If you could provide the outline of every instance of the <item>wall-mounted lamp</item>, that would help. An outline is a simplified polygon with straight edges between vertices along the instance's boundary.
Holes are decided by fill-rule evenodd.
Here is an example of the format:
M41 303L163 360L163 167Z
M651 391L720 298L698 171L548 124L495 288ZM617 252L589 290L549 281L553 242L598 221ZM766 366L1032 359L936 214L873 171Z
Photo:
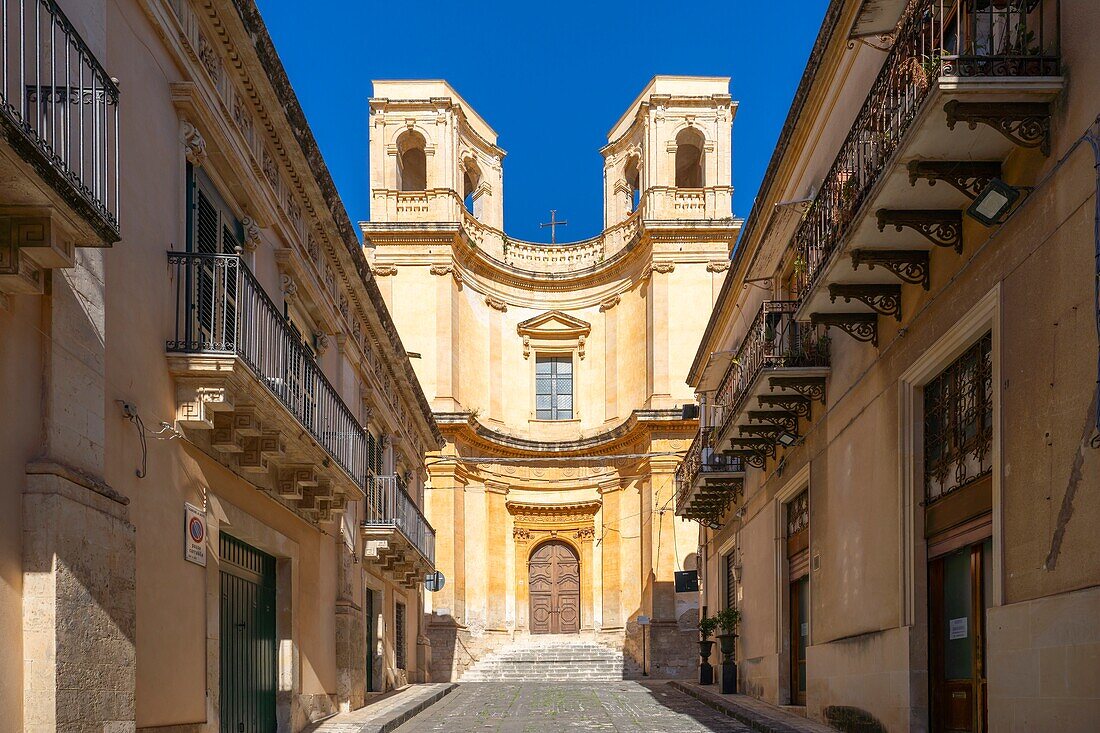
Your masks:
M966 211L967 215L987 226L998 224L1020 196L1020 190L1007 184L999 178L993 178L978 195Z
M784 431L777 436L778 443L788 448L795 444L798 440L798 436L790 432Z

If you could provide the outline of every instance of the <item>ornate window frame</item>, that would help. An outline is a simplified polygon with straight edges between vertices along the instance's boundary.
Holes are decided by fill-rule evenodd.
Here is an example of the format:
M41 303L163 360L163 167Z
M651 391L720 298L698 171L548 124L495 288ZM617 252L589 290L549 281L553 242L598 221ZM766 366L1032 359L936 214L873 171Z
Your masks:
M579 363L585 359L587 338L591 335L592 324L559 310L545 312L518 324L517 331L522 340L523 356L529 363L529 413L528 418L530 422L557 424L561 423L580 422L582 411L578 396L582 394L582 375ZM563 420L537 419L535 392L536 362L535 354L549 356L572 356L573 402L572 418Z
M924 537L924 416L923 386L932 380L987 333L991 332L993 435L991 442L992 488L993 591L989 600L992 607L1004 604L1001 445L1002 438L1001 349L1002 325L1001 287L999 282L928 349L898 379L899 401L899 480L900 500L902 600L899 623L903 626L915 625L923 612L925 591L927 546Z

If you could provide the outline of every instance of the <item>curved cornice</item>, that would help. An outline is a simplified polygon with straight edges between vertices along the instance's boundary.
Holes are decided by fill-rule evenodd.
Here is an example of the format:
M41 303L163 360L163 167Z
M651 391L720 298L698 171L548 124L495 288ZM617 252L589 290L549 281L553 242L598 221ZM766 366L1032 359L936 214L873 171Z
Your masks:
M547 306L546 294L559 294L564 297L553 300L553 307L564 308L595 307L615 296L627 292L649 277L657 260L686 264L697 263L704 266L715 261L714 252L703 251L687 253L677 252L653 254L653 244L668 242L695 242L708 239L719 242L735 239L741 220L732 218L721 220L696 220L681 222L643 221L638 236L616 254L595 266L567 273L534 273L503 263L476 246L459 223L371 223L365 233L368 238L395 244L423 245L428 244L451 245L452 251L446 261L434 256L411 253L399 254L385 260L385 266L397 267L436 264L454 264L462 274L463 283L479 293L514 306L540 308Z
M444 434L453 442L460 442L485 454L503 457L525 457L529 458L586 455L596 460L613 455L653 430L671 431L683 431L687 437L698 429L698 422L694 420L683 420L680 409L663 410L635 410L622 422L606 430L570 441L542 441L525 438L493 429L480 422L469 412L435 413L435 418Z

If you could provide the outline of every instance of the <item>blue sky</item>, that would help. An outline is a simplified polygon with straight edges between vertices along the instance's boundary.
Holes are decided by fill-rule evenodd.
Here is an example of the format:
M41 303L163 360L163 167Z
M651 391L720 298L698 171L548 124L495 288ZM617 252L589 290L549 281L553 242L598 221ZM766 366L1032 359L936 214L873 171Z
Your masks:
M607 132L652 76L659 74L730 75L732 97L740 102L734 126L734 214L748 214L827 5L827 0L768 3L732 0L671 4L561 0L555 3L499 2L463 3L335 0L317 3L306 13L300 0L257 0L352 220L367 219L369 207L367 118L371 79L446 78L498 133L499 143L508 153L504 163L505 229L511 237L548 242L550 232L538 228L553 207L570 225L559 232L559 242L597 235L602 226L602 165L598 150L606 141Z

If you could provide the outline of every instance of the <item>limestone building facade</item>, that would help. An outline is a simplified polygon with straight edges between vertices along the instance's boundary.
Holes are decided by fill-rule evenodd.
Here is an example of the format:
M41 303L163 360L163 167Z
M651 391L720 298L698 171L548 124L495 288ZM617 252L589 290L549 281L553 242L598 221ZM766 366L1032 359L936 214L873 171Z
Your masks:
M741 692L796 709L843 730L936 731L1093 731L1100 720L1100 567L1096 526L1100 518L1096 353L1097 157L1100 153L1094 48L1100 17L1096 3L1067 0L983 2L835 2L830 7L688 378L702 405L700 430L679 471L678 514L698 521L703 587L700 604L711 613L732 605L742 612L737 654Z
M603 154L605 228L599 235L579 242L547 244L516 240L503 232L503 153L494 130L444 81L375 81L370 121L372 219L361 224L368 259L403 341L418 356L413 361L447 445L428 457L427 518L440 529L436 563L448 580L426 606L436 680L452 679L488 650L530 633L582 633L624 650L634 673L643 662L655 676L681 676L693 670L697 598L674 591L674 571L693 567L697 539L672 512L673 472L696 427L681 412L693 397L684 380L741 224L731 213L731 127L736 109L725 78L656 76L610 130Z
M424 453L442 445L440 432L258 11L251 0L24 0L5 3L3 101L0 111L0 399L5 416L0 428L0 729L34 731L135 731L299 730L322 715L362 705L366 695L429 677L430 649L422 627L423 577L434 568L434 531L423 516Z

